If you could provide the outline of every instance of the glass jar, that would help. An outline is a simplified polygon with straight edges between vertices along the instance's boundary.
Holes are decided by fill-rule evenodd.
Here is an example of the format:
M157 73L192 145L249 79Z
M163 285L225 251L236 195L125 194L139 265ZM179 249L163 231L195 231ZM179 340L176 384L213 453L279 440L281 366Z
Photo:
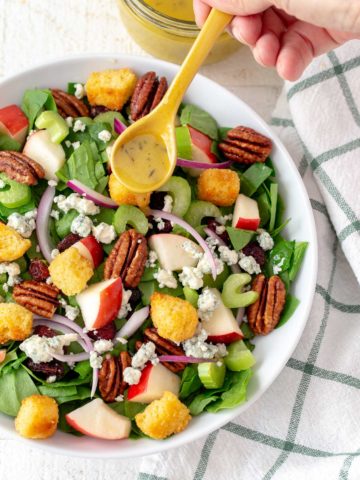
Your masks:
M194 21L183 20L171 17L153 8L143 0L118 0L121 18L130 36L146 51L155 57L179 64L183 61L199 31ZM221 60L235 51L239 48L239 43L226 33L223 33L213 48L208 57L206 63L213 63Z

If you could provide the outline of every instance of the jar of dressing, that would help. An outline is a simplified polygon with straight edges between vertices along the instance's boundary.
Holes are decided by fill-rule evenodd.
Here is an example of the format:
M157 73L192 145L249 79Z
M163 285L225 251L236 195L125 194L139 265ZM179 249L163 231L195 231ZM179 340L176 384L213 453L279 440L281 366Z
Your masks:
M118 0L121 18L128 32L139 46L154 56L175 63L182 63L199 31L195 23L192 5L193 0ZM238 49L240 44L227 34L223 33L208 56L206 63L213 63L221 60Z

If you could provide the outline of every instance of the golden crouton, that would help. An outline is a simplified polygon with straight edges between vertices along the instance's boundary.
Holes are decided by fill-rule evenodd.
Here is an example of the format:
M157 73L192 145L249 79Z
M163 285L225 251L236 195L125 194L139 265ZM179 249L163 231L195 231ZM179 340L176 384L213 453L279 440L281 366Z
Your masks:
M56 431L59 418L58 406L55 400L47 396L39 395L33 395L23 399L17 416L15 420L15 428L18 433L25 438L40 439L44 439L53 435Z
M99 105L104 106L112 110L121 110L124 105L128 100L134 91L137 82L137 78L134 72L126 67L122 69L112 70L106 70L99 72L92 72L86 83L86 91L89 102L92 105Z
M31 241L22 237L17 231L1 222L0 223L0 262L10 262L16 260L24 255L24 254L31 246Z
M33 323L33 316L31 312L25 308L15 303L0 303L0 344L4 344L10 341L20 341L25 339L31 335Z
M91 264L89 260L81 255L77 249L73 247L71 247L55 257L49 267L50 276L55 286L59 288L66 295L76 295L86 288L88 280L91 278L94 272Z
M191 419L188 408L181 402L178 399L173 393L166 391L160 400L155 400L148 405L143 412L136 415L135 420L137 425L143 433L154 439L163 439L175 433L178 433L184 430Z
M159 335L175 342L180 342L188 339L194 336L198 323L198 317L196 309L187 301L170 295L155 292L151 297L151 315L153 323L158 330Z
M218 206L230 206L234 204L239 194L240 188L240 179L236 172L228 169L207 169L202 172L198 179L198 198L201 200L208 201Z
M122 183L118 181L114 174L111 174L109 178L109 182L108 184L110 196L118 205L132 205L137 206L141 209L145 209L149 205L150 201L150 193L141 194L132 192L127 189Z

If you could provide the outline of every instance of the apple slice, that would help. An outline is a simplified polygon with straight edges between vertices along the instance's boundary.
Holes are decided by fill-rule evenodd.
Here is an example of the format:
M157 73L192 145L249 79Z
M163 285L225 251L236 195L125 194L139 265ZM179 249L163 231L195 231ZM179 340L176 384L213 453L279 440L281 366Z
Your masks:
M23 153L41 165L45 172L45 178L48 180L57 180L56 172L62 167L65 162L65 153L61 145L53 143L47 130L39 130L32 134L28 139L24 147Z
M0 349L0 364L4 361L6 356L7 350L5 349Z
M192 250L196 253L202 253L203 251L199 245L183 236L176 234L162 234L157 234L150 236L149 243L150 248L156 252L161 268L172 271L181 271L184 266L194 267L198 263L199 259L194 256L191 251ZM190 247L185 250L183 246L185 242Z
M215 154L211 151L213 141L206 135L190 126L188 126L189 131L191 139L192 160L197 162L206 163L212 164L217 162L217 158ZM199 176L203 170L202 169L190 168L187 172L192 176Z
M219 304L212 314L209 319L203 322L203 326L208 334L208 341L215 343L220 343L229 344L237 340L240 340L244 338L242 333L230 308L225 307L222 301L221 294L217 289L211 288L210 291L215 294L219 302Z
M161 364L153 365L149 362L142 372L140 380L138 384L130 386L128 392L128 400L130 401L144 403L150 403L154 400L160 399L163 395L165 391L169 391L178 396L180 387L180 378Z
M97 398L77 409L65 415L67 423L76 430L88 436L109 440L118 440L128 438L131 430L131 422L128 418L117 413L104 403L102 399Z
M17 105L10 105L1 109L0 110L0 133L2 133L9 136L9 137L23 145L25 141L29 125L28 119L22 111Z
M236 228L255 231L259 228L260 222L260 217L259 212L258 205L256 201L242 194L239 194L234 207L232 226Z
M97 268L101 263L103 259L103 250L101 246L94 236L90 235L84 238L83 238L74 244L73 247L77 248L80 254L91 262L93 269Z
M120 309L122 301L123 289L121 278L118 278L101 281L90 286L76 296L76 300L79 305L85 325L88 330L94 330L105 326L115 320Z

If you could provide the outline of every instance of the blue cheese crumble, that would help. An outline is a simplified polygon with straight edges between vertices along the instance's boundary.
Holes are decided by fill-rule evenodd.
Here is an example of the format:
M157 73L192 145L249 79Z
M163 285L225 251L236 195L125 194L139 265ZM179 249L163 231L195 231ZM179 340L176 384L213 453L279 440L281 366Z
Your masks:
M82 237L87 237L92 231L93 224L91 219L88 217L82 214L81 214L74 218L74 219L71 224L71 232L75 234L77 234Z
M166 287L171 289L175 289L178 285L177 280L174 276L172 272L172 271L164 269L159 268L157 272L154 274L154 278L156 279L159 284L159 287L162 288Z

